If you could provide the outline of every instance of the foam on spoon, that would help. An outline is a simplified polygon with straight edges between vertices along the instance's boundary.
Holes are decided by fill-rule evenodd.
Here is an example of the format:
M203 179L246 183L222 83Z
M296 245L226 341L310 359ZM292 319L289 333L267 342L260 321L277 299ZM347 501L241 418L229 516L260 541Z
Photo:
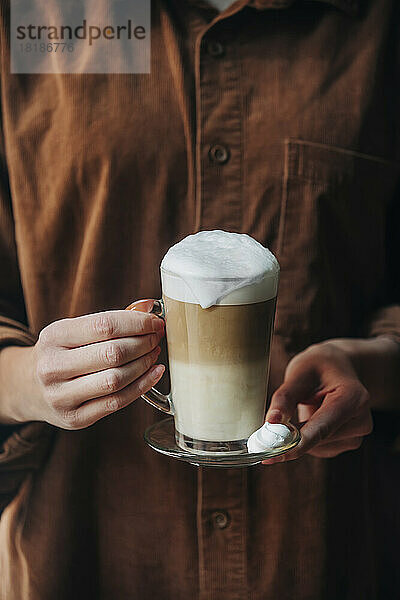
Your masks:
M292 435L289 428L282 424L272 424L266 421L263 426L251 434L247 442L247 445L249 453L255 453L274 448L282 447L291 441Z
M203 309L218 304L241 304L264 301L276 296L279 271L278 261L268 249L246 234L231 233L220 230L204 231L188 236L170 248L161 262L161 272L164 294L170 298L184 302L199 304Z

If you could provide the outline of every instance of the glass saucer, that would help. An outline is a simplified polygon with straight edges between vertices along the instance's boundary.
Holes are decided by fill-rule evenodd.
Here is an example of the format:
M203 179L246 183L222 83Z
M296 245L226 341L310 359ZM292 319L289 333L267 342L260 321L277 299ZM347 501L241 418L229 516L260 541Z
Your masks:
M173 416L155 423L146 429L144 436L145 441L153 450L178 460L184 461L196 466L215 467L243 467L255 465L266 459L275 457L283 454L294 448L299 442L301 438L299 430L292 424L287 424L292 434L292 438L290 442L284 446L257 453L251 453L245 452L238 454L228 454L213 455L187 451L177 446L175 438L175 430Z

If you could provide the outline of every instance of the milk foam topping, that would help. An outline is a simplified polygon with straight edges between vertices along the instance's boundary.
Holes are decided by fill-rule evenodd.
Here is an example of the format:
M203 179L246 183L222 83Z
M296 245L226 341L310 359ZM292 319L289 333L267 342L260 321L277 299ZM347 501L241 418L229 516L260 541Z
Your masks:
M242 304L260 302L276 296L279 276L279 265L277 259L268 249L246 234L231 233L220 230L204 231L188 236L170 248L161 262L161 275L164 294L170 298L184 302L200 304L204 309L216 304Z
M266 421L263 426L251 434L247 442L248 451L251 453L261 452L273 448L277 448L286 445L291 441L292 435L288 427L282 424L272 424Z

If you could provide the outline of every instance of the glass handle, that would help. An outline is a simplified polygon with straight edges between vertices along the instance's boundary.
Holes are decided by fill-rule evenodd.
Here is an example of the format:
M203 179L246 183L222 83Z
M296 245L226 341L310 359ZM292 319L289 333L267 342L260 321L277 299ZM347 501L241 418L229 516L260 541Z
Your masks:
M173 409L169 394L165 395L158 391L156 388L152 387L149 391L140 396L148 403L159 410L167 414L173 414ZM150 312L155 314L165 320L165 309L163 300L159 299L154 301L152 309L150 311L146 310L150 300L141 300L133 303L127 307L127 310L135 310L143 312Z
M154 303L153 307L150 312L155 314L164 320L165 320L165 308L164 303L162 299L158 300L155 300Z
M173 414L172 406L169 395L165 395L158 391L156 388L152 387L149 391L140 396L148 403L159 410L167 414Z

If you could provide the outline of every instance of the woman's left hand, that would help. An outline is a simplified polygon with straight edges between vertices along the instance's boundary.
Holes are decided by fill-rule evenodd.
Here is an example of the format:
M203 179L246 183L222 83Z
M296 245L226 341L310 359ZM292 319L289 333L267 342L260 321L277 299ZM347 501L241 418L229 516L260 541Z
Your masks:
M371 433L373 424L370 409L370 396L357 374L348 353L332 340L311 346L293 358L288 365L283 384L274 392L266 418L271 423L283 423L296 416L300 423L304 423L301 428L302 440L294 450L276 458L265 460L263 464L272 464L298 458L306 453L316 457L327 458L334 457L341 453L359 448L365 436Z

